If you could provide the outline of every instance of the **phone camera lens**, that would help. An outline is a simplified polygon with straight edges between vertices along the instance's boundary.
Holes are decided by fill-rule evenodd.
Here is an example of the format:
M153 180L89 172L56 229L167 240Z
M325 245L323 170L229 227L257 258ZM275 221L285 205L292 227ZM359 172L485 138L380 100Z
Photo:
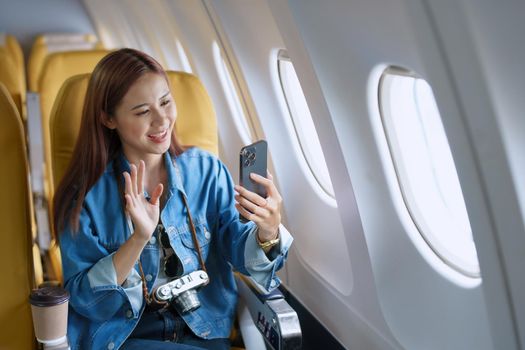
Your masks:
M255 163L256 155L256 154L253 149L247 149L249 150L244 150L242 155L245 159L244 158L243 165L246 167L251 166Z

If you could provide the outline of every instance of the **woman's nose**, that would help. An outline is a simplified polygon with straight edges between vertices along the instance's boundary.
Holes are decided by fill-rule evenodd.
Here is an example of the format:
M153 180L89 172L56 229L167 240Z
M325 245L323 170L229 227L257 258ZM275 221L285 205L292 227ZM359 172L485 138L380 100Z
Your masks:
M167 112L166 110L162 109L154 109L152 122L155 123L164 123L168 117Z

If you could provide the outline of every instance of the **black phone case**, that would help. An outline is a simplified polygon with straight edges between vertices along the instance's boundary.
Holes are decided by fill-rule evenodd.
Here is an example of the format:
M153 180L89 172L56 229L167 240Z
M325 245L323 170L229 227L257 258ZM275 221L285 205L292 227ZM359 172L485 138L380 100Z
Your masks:
M255 173L264 177L267 177L267 143L264 139L243 147L240 152L240 185L247 189L260 195L261 197L266 198L267 196L266 188L250 179L250 173ZM248 221L241 216L241 221L245 222Z

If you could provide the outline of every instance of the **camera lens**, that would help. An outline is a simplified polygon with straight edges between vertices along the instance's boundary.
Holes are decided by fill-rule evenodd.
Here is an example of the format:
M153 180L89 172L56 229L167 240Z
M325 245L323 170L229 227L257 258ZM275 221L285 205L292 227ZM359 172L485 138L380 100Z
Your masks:
M177 309L183 314L194 310L200 307L200 302L198 298L197 293L195 289L191 289L181 294L173 300L176 304Z

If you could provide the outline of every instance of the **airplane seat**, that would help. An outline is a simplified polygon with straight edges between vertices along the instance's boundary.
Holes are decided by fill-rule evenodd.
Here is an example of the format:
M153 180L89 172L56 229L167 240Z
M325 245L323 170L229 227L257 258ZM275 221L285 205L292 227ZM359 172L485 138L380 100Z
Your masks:
M167 71L173 96L176 103L178 116L175 125L175 131L181 144L186 145L194 145L210 152L216 156L219 156L218 141L218 132L217 121L211 99L202 83L195 75L183 72Z
M29 91L38 92L38 82L47 56L52 53L57 52L69 51L92 50L103 49L102 43L98 40L96 36L92 34L72 33L50 33L37 36L34 42L30 53L27 70L28 72L28 81Z
M27 120L26 105L26 92L25 77L24 58L20 45L15 37L4 33L0 33L0 82L5 83L4 87L9 91L12 99L16 106L24 127L24 134L26 134L26 124ZM31 226L33 241L34 241L33 248L35 266L36 282L43 283L43 274L42 267L38 245L36 243L36 224L34 214L30 217L32 221ZM29 203L32 214L33 212L33 203L32 198Z
M91 51L73 51L53 53L47 57L38 83L40 95L41 116L44 145L44 150L46 165L46 178L49 188L53 188L51 167L50 162L50 141L49 120L52 107L56 97L63 83L70 77L79 74L88 73L92 71L96 65L110 51L102 50L93 50ZM52 190L49 194L49 198L52 196Z
M14 58L18 69L23 72L25 70L24 65L24 58L22 50L20 45L17 39L12 35L4 34L4 39L1 38L2 34L0 34L0 46L4 46Z
M25 74L23 54L20 45L14 36L3 33L0 33L0 80L5 86L9 92L18 110L20 116L25 123L26 117L26 110L25 105L26 93Z
M177 108L178 113L175 130L182 144L198 146L218 156L218 133L216 117L211 100L205 88L197 77L189 73L168 71L167 73L171 89ZM59 183L69 163L79 130L84 98L86 92L90 74L83 74L69 78L62 86L54 104L50 119L51 161L53 180L55 184ZM261 302L259 297L253 297L254 293L253 289L240 286L244 284L243 279L237 277L240 293L246 301L239 304L251 306L250 312L254 318L264 314L267 320L276 320L270 325L265 325L264 330L266 335L273 340L282 338L275 336L283 334L281 346L274 349L297 349L290 344L297 344L297 331L290 332L277 329L282 326L288 330L292 324L297 330L298 320L297 315L289 306L282 295L276 309L277 298ZM264 326L260 322L251 329L260 328ZM55 243L55 253L59 255L58 245ZM257 333L260 342L264 345L261 334ZM276 332L269 332L272 327L277 328ZM287 321L281 322L283 314Z
M52 202L48 199L52 198L54 188L51 167L51 154L49 120L51 110L57 94L63 82L73 75L91 72L95 66L109 51L103 50L92 50L90 51L75 51L59 52L53 53L47 56L38 84L40 96L40 117L42 128L42 138L44 146L44 158L45 162L44 181L44 196L47 200L49 210L49 214L52 214ZM56 252L56 247L51 234L48 253L43 255L46 261L46 267L51 268L46 270L52 280L61 281L60 262L57 260L59 256ZM52 215L49 215L48 220L52 223Z
M31 195L24 129L17 109L6 87L0 82L0 115L2 119L2 126L0 130L0 161L2 168L0 175L0 189L2 193L0 197L0 219L2 223L0 253L0 268L3 282L0 295L0 349L36 349L36 343L33 332L31 311L28 298L32 288L36 285L34 268L31 211Z

